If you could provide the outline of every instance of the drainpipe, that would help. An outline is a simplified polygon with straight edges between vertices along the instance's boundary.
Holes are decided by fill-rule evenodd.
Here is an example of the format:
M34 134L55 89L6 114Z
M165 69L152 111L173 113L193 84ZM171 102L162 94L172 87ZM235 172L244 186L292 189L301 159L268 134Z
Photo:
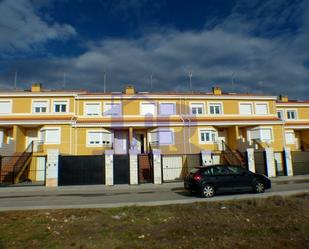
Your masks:
M182 119L183 125L183 144L184 154L186 154L186 138L185 125L185 121L183 117L182 116L181 100L182 100L181 96L179 97L180 103L180 114L179 114L181 121Z

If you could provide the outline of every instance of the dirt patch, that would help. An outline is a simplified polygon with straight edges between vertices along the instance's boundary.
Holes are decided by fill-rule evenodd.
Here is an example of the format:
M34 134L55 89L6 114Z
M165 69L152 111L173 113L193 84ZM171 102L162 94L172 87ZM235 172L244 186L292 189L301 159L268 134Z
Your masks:
M309 248L309 195L299 195L291 197L273 197L266 199L253 199L238 201L200 203L151 207L130 207L106 209L56 210L5 212L0 213L0 248L85 248L190 248L268 248Z

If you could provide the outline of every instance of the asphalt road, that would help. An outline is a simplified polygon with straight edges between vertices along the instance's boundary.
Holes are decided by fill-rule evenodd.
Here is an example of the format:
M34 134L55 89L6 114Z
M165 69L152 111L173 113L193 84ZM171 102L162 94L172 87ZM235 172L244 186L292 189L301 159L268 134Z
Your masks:
M139 205L150 206L183 203L190 203L202 201L220 201L237 199L256 198L263 198L275 195L290 195L305 192L309 193L309 181L301 181L295 182L273 184L273 188L262 194L250 194L252 193L222 195L207 199L191 196L184 190L181 183L174 183L159 185L148 184L150 185L129 186L127 185L110 187L106 186L86 186L64 187L55 188L35 187L27 187L17 188L19 187L4 188L0 189L0 211L13 210L46 209L77 208L100 208Z

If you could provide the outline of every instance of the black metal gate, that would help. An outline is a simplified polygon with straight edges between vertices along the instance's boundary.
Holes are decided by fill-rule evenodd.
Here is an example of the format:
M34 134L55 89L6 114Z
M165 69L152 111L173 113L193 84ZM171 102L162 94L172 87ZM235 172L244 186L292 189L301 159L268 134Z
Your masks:
M113 161L114 165L113 170L114 180L114 184L129 184L129 155L125 154L127 155L114 155Z
M267 171L266 158L265 151L256 151L254 152L255 166L255 172L261 174L267 175Z
M105 155L97 155L95 156L59 156L58 182L59 186L72 185L86 185L101 184L105 184Z

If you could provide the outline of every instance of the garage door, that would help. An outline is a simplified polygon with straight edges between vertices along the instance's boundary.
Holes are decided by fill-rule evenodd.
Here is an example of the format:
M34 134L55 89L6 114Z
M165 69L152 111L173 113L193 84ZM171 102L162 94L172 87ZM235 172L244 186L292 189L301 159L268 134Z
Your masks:
M178 180L182 179L182 171L183 169L182 156L162 156L163 177L163 181L169 181Z

